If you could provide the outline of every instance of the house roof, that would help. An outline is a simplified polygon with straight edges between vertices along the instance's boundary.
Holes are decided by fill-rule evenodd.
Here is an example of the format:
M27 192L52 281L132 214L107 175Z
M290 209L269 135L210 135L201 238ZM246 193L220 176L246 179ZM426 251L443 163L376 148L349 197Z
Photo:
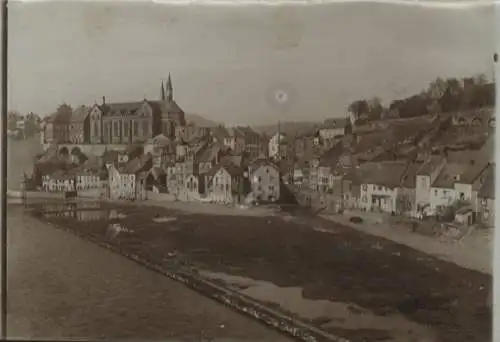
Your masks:
M400 186L404 175L408 166L408 162L394 161L388 162L370 162L362 164L356 170L357 177L364 184L371 184L385 186L391 188L395 188Z
M83 105L78 107L73 111L71 118L71 122L83 122L87 117L90 111L90 108L86 106Z
M442 163L444 158L441 156L430 156L423 164L419 169L416 174L417 175L431 175L432 172Z
M344 128L348 125L349 121L347 118L333 118L331 119L326 119L322 125L321 124L320 129L327 129L340 128Z
M496 168L495 164L490 164L486 171L486 173L484 181L478 193L478 197L481 198L495 199L495 168Z
M401 187L409 189L412 189L416 188L416 176L419 170L423 165L422 163L413 163L409 164L403 176L401 184Z
M443 168L434 182L433 181L432 187L439 188L445 188L449 189L453 188L458 175L459 176L465 172L469 166L468 164L460 163L446 163Z
M479 161L481 162L476 162L465 169L463 173L460 175L460 179L457 182L461 184L471 184L475 182L480 176L488 167L489 166L489 162Z
M99 107L103 113L103 115L119 115L123 112L127 115L129 115L131 111L132 112L136 111L142 106L144 102L142 101L137 101L133 102L125 102L107 103L100 105L99 106Z

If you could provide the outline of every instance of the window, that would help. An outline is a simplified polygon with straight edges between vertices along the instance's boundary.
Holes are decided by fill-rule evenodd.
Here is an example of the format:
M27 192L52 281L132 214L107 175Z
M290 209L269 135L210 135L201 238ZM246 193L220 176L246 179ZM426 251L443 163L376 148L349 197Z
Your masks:
M149 134L149 122L146 121L142 123L142 132L144 136L150 135Z
M434 190L434 195L437 196L438 195L438 191L436 190Z
M270 191L274 191L275 189L276 188L272 185L270 185L269 188Z
M139 132L139 126L137 121L134 121L133 124L133 133L132 131L133 136L138 136Z
M367 185L365 184L362 185L362 190L365 191L367 191Z
M126 137L128 137L130 128L129 126L129 122L124 122L123 125L123 135Z
M378 190L381 191L382 190L382 186L378 186Z
M118 121L114 121L113 124L113 134L114 136L118 136L119 134L119 123Z
M98 123L96 120L94 123L94 135L98 135L99 127Z

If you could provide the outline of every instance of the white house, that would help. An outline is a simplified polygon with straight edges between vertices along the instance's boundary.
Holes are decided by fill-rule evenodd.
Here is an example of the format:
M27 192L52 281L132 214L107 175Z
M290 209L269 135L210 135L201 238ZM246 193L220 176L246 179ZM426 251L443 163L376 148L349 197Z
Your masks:
M238 196L240 183L243 177L243 173L241 169L231 164L222 165L218 164L205 175L207 178L207 191L213 202L227 204L234 203Z
M466 201L470 202L475 212L479 211L477 205L477 194L483 183L488 169L491 163L488 162L477 162L468 167L466 171L458 178L454 185L456 197L457 200Z
M258 165L254 165L250 174L250 178L251 190L255 198L259 200L266 201L275 201L279 200L280 196L280 173L278 167L266 161L261 161Z
M375 211L389 213L396 213L398 209L397 203L398 195L398 191L408 166L406 162L372 162L362 164L356 171L361 182L360 201L360 208L369 211Z
M148 161L141 157L142 158L137 158L125 164L108 164L107 167L108 171L109 193L109 199L114 200L143 200L147 199L147 194L146 181L148 173L146 163Z
M421 212L425 208L430 206L431 185L433 184L445 165L446 163L445 158L439 156L429 158L416 173L415 203L417 212Z
M485 224L490 227L494 227L495 223L495 165L491 164L488 168L482 185L478 192L478 198L476 206L479 210L479 220Z
M284 157L283 155L279 155L283 152L282 144L286 143L286 137L284 134L277 132L277 133L273 135L269 141L268 146L269 150L268 154L270 159L271 158Z
M329 119L325 120L323 124L319 130L319 136L325 141L333 139L337 137L344 136L346 133L346 129L349 123L349 119L345 118L337 118L335 119Z
M458 197L456 194L455 186L455 182L459 181L460 177L467 169L467 165L459 163L447 163L443 168L436 179L431 185L429 197L430 203L430 208L431 212L439 211L452 204Z

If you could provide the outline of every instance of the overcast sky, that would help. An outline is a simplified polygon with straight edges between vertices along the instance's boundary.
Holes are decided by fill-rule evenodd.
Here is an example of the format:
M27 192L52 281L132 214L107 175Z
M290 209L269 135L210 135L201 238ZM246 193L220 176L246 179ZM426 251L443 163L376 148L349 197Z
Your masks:
M491 78L492 68L494 14L492 8L455 10L380 4L340 4L288 7L212 7L135 4L63 2L58 3L10 4L9 17L9 107L24 112L33 111L42 115L50 114L63 100L71 105L92 104L104 97L116 102L159 98L160 81L172 73L175 100L187 113L197 113L210 119L232 123L269 123L278 120L302 120L344 116L349 101L378 95L387 101L421 90L437 76L466 76L482 72ZM270 103L270 93L281 88L289 93L290 106L285 109Z

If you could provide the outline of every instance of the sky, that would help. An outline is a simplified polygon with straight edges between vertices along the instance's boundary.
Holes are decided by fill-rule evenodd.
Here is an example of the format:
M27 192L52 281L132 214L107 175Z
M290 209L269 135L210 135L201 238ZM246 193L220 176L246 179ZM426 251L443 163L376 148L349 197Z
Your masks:
M492 58L494 47L494 12L491 6L463 10L369 3L346 3L306 6L243 6L239 7L185 6L145 3L50 2L46 3L10 3L9 8L9 108L24 113L31 111L43 116L54 112L59 104L66 102L73 106L100 103L103 95L109 103L159 99L161 81L172 75L175 100L185 112L201 115L209 119L230 124L266 124L282 120L317 120L345 116L348 104L354 100L379 96L386 102L419 92L437 77L462 77L482 73L491 78L493 73ZM287 92L287 105L278 105L273 95L277 93Z

